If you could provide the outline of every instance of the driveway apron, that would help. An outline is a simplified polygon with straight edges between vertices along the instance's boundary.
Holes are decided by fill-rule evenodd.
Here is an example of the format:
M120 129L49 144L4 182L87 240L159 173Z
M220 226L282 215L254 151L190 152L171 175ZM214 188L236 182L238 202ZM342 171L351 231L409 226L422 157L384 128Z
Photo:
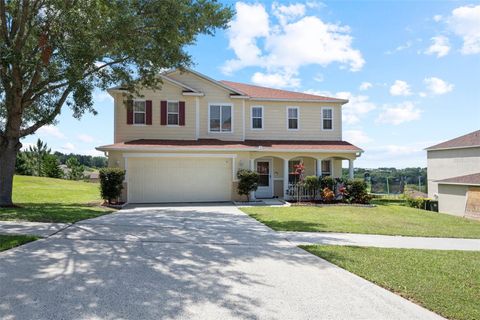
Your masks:
M300 249L279 234L249 217L233 206L222 204L218 205L160 206L141 206L128 208L117 213L77 223L49 237L0 253L0 319L321 319L442 319L438 315Z

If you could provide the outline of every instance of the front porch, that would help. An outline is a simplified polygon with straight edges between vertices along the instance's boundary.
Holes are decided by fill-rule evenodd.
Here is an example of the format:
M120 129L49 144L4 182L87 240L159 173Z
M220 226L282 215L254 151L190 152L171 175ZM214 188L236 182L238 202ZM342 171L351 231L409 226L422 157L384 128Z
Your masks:
M273 156L260 156L250 160L249 166L250 170L256 171L259 175L259 186L256 192L251 195L252 199L258 199L279 198L289 200L288 190L301 178L295 167L302 163L304 167L303 176L315 176L319 177L330 176L334 178L338 178L342 177L342 161L347 160L349 165L349 178L353 180L354 174L354 157L334 155L323 155L322 157L304 156L306 155L299 156L283 157Z

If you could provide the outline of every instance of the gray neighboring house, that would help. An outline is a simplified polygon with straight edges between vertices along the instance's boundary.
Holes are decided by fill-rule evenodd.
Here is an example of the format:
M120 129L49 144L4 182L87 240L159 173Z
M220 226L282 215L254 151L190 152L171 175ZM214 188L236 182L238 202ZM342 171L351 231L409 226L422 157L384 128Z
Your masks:
M426 148L427 154L428 196L431 198L438 198L439 204L439 211L442 212L460 216L480 217L480 130L476 131L436 145Z

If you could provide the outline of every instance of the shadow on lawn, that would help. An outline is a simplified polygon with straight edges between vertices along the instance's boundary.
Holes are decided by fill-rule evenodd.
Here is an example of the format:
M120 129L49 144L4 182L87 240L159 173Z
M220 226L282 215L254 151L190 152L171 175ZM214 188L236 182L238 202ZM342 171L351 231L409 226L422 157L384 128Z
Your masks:
M100 207L95 204L75 204L53 203L44 204L32 203L20 203L17 207L7 208L0 208L0 220L8 221L15 220L56 223L73 223L81 220L93 218L113 212L111 210Z
M251 215L252 217L268 226L269 227L277 231L291 231L312 232L316 232L326 230L327 225L322 223L317 222L311 223L313 222L307 222L299 220L280 221L276 220L265 220L256 215Z

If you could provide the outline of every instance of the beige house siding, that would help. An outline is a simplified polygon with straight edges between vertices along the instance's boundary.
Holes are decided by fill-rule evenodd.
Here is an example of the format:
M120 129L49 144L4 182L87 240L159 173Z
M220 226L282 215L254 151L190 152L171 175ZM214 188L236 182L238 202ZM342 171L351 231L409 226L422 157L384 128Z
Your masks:
M278 140L342 140L341 105L332 103L321 103L277 102L257 101L251 100L246 103L245 118L246 116L245 127L245 138L255 140L271 139ZM287 107L299 107L299 130L289 130L287 127ZM263 106L263 130L252 129L251 110L252 106ZM322 107L331 107L333 110L333 130L322 130Z
M462 185L458 185L438 184L439 206L439 212L451 214L459 216L464 216L465 212L466 200L466 195L469 188L470 187Z
M168 139L191 140L195 139L195 120L196 116L195 101L195 97L187 96L182 96L182 89L165 81L161 90L154 91L150 90L142 90L142 96L137 99L152 101L152 125L131 125L127 124L127 111L125 102L126 98L120 93L115 93L114 106L115 110L114 131L114 143L139 139ZM160 102L163 100L185 101L185 126L165 126L160 125Z
M451 149L447 150L432 150L427 152L428 180L428 191L429 197L433 198L438 193L438 183L434 181L476 173L480 173L480 147L476 148Z

